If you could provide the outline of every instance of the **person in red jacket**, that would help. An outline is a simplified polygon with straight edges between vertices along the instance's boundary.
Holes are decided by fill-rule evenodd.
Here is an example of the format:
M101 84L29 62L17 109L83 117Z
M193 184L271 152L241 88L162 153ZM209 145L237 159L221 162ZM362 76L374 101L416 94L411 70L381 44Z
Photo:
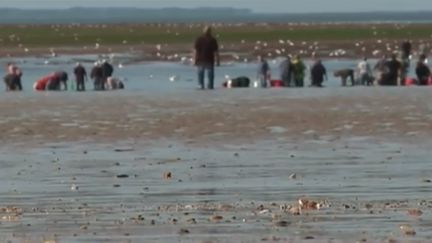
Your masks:
M58 71L60 72L55 72L45 76L35 82L33 86L34 90L41 91L49 90L52 91L56 91L61 90L61 84L63 84L64 90L67 90L67 83L68 77L67 73L63 71Z

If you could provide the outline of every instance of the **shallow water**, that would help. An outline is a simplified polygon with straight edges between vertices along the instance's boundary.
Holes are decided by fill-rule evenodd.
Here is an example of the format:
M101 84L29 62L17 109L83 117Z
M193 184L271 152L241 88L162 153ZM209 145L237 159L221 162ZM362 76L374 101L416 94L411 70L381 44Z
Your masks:
M196 74L195 68L191 65L174 62L132 62L133 56L118 55L113 60L115 70L114 76L127 79L126 86L128 90L158 92L183 90L197 87ZM89 73L94 62L103 58L93 55L81 55L79 56L67 56L32 58L0 59L0 64L4 66L8 61L16 62L22 69L24 73L23 82L25 91L31 91L33 83L43 76L53 71L64 70L69 73L69 79L74 80L72 73L73 67L77 61L81 61ZM257 63L242 63L230 62L216 68L215 87L221 87L227 75L231 78L241 76L249 76L251 80L255 80L257 67ZM345 59L328 59L322 61L327 68L329 80L323 85L333 87L340 86L340 80L333 77L334 70L345 68L355 68L359 60ZM272 76L277 79L279 76L279 65L282 59L277 59L269 60ZM304 81L308 85L310 79L308 75ZM313 63L306 59L306 65L309 66ZM370 60L371 66L375 65L376 60ZM91 82L88 82L86 87L92 89ZM410 75L414 75L414 70L410 70ZM174 81L169 80L175 76ZM118 68L120 63L123 68Z

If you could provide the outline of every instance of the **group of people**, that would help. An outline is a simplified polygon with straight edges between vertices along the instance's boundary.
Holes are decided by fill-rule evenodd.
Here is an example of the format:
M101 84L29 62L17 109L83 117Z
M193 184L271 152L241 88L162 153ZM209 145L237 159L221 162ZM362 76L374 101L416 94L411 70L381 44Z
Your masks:
M334 76L340 78L342 86L346 86L349 79L352 85L371 85L376 84L385 86L408 85L432 85L431 72L427 64L426 52L420 56L415 69L416 71L417 79L410 79L407 74L410 66L411 50L411 45L410 41L404 41L401 46L401 55L399 60L394 53L389 60L386 55L377 62L373 69L366 58L360 61L356 68L348 68L335 71ZM266 87L271 86L296 87L305 87L306 70L310 69L310 86L317 87L322 87L324 81L328 79L326 68L318 57L313 56L313 64L308 67L298 55L286 57L280 66L280 78L277 83L272 80L270 66L263 55L258 55L258 63L257 78L259 82L256 86ZM212 27L206 26L202 35L197 38L194 44L194 63L197 67L199 89L214 89L215 67L220 65L219 45L212 33ZM90 74L95 90L124 89L124 83L120 80L113 77L114 67L104 59L102 62L96 62ZM36 81L33 86L35 90L67 90L68 73L64 71L57 71L49 74ZM16 65L9 63L7 67L7 74L4 78L7 90L22 90L21 80L23 73ZM87 70L78 62L73 71L75 77L76 91L85 91L85 84L88 78ZM227 80L223 85L227 87L249 87L250 81L248 77L239 77L235 79ZM204 81L206 72L208 80L207 88Z
M389 60L385 55L372 69L366 57L359 62L356 68L348 68L334 71L334 76L341 78L341 86L346 86L349 79L352 86L357 85L364 85L368 86L376 84L385 86L408 85L432 85L431 71L427 65L426 52L420 56L416 66L416 71L417 79L409 79L408 74L410 63L412 45L410 41L406 40L401 44L401 56L399 61L397 55L393 54ZM289 56L281 62L280 69L280 80L271 80L271 74L270 67L263 55L259 55L258 60L257 77L258 85L264 88L276 84L272 81L279 81L276 86L293 87L305 87L305 82L306 72L308 68L298 55L293 57ZM214 66L220 64L218 41L213 37L211 27L206 26L204 30L204 33L196 39L194 47L194 56L195 64L198 69L198 82L201 89L205 89L204 81L205 73L207 70L208 82L208 89L214 89ZM328 79L327 71L321 60L313 55L313 64L309 67L310 73L310 86L317 87L322 87L324 81ZM235 78L224 81L223 86L228 87L249 87L250 83L250 79L245 76Z
M408 74L410 66L410 61L409 56L402 54L399 60L396 54L392 54L389 59L385 54L372 69L366 58L358 64L357 70L351 69L343 69L335 71L335 76L341 78L343 87L346 85L347 79L351 80L352 85L360 84L363 85L371 85L375 84L383 86L396 86L400 85L404 86L413 85L418 85L422 86L427 85L432 85L432 81L431 72L427 64L427 58L426 54L421 54L415 67L416 78L409 78ZM355 76L357 72L357 79Z
M280 86L287 87L304 87L305 83L305 75L307 67L303 60L297 55L292 58L289 55L280 65ZM314 63L310 68L311 86L322 87L322 83L327 79L327 71L325 67L320 59L316 59ZM258 67L257 78L260 82L260 86L264 88L269 86L273 86L271 78L270 68L268 63L262 55L258 55Z
M427 59L426 54L421 54L415 68L416 75L416 79L409 78L408 73L410 65L410 52L403 51L399 60L396 54L392 54L390 58L386 56L379 60L373 68L366 57L359 62L356 68L347 68L334 71L334 76L340 78L342 86L347 86L347 81L351 81L351 86L359 85L370 86L375 84L385 86L410 85L432 85L432 81L431 72L427 64ZM288 87L304 87L304 80L307 67L298 55L292 58L288 56L280 65L280 74L281 86ZM314 55L313 64L309 67L310 73L310 86L315 87L322 87L324 81L328 79L327 75L327 71L321 60ZM260 81L261 87L267 87L271 82L270 68L266 60L260 55L258 58L258 72L257 79Z
M93 81L94 86L94 90L107 90L124 89L124 83L120 79L112 77L114 70L113 66L105 60L101 62L96 62L90 73L90 77ZM43 91L47 90L51 91L68 90L67 82L69 78L67 71L57 71L48 74L37 80L33 85L33 89L37 91ZM8 63L7 68L7 73L4 79L7 91L19 91L23 89L22 87L21 80L23 73L19 67L12 63ZM86 86L85 84L88 80L88 75L86 69L81 63L77 63L73 70L75 81L77 91L86 91Z

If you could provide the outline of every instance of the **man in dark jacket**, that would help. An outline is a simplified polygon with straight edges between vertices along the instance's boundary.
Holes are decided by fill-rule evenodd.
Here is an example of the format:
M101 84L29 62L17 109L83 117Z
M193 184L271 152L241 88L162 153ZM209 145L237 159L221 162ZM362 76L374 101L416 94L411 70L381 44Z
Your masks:
M219 53L219 49L217 40L212 36L212 28L208 26L204 28L204 32L201 36L196 39L194 46L194 56L195 64L198 68L198 81L201 89L204 89L204 77L206 70L208 77L208 86L207 84L208 89L214 89L214 68L215 62L218 67L220 64Z
M87 78L87 73L85 68L79 63L78 62L75 68L74 67L74 72L76 80L76 90L79 91L85 91L85 81Z
M322 84L324 80L324 78L327 79L327 76L326 69L322 63L322 62L319 58L313 65L311 69L311 77L312 81L311 86L320 87L322 87Z
M103 74L102 80L103 78L103 85L101 85L101 89L104 90L105 88L108 77L112 77L113 73L114 70L112 65L105 60L103 60L101 66Z
M94 89L97 90L104 90L105 86L103 79L103 70L100 64L96 62L92 70L90 76L92 80L93 78L94 84Z
M393 54L391 58L386 64L387 67L389 71L385 80L386 81L382 83L382 85L389 86L397 86L398 84L399 75L400 75L402 70L402 66L401 62L398 61L396 57L396 54Z
M402 54L401 58L404 60L405 59L409 59L410 55L411 55L411 51L412 47L411 42L408 40L406 40L402 42L401 47L401 52L402 50L401 56Z
M282 83L284 87L289 87L294 85L291 84L292 78L292 69L291 58L290 56L286 56L288 57L283 61L281 62L280 67L281 77Z
M428 82L431 75L431 72L429 68L425 63L426 57L425 55L421 55L417 64L416 69L416 73L418 81L418 85L428 85Z

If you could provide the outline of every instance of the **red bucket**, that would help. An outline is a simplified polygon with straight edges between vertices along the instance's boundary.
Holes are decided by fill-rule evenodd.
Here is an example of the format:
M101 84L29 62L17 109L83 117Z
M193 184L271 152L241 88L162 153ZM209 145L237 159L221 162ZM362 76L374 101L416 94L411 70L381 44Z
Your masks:
M412 78L406 78L405 81L405 86L410 86L415 85L415 80Z
M282 80L270 80L270 86L273 87L282 87Z

